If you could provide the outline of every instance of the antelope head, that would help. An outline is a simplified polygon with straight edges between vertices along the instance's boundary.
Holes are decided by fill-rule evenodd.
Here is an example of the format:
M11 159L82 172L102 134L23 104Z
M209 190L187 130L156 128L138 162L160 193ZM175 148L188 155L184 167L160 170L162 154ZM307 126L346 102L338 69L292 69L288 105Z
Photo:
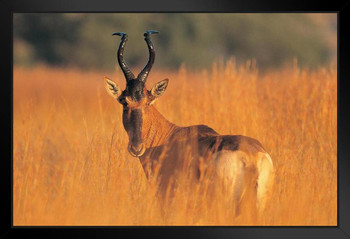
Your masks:
M147 44L149 52L149 60L137 77L132 73L125 61L123 56L124 50L128 37L126 33L122 32L113 33L113 35L117 35L121 36L121 41L118 49L117 56L118 62L122 70L126 80L126 88L122 91L118 85L107 77L105 77L105 85L107 92L123 106L123 113L122 118L124 127L129 137L128 150L131 155L137 157L142 156L145 151L145 137L147 133L145 129L151 119L148 113L150 105L154 103L158 97L160 97L165 91L168 84L168 78L157 83L148 91L146 87L146 81L155 59L155 53L154 46L151 40L151 34L159 32L157 31L146 31L144 34L145 40Z

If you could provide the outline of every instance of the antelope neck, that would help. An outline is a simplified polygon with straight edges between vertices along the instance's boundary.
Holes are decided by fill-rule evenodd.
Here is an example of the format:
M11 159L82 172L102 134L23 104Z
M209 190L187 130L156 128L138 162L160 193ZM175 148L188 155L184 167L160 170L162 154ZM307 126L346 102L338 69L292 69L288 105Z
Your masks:
M149 106L149 123L145 125L145 123L143 126L146 133L145 138L145 144L146 148L149 148L159 146L164 144L175 130L175 129L179 127L177 126L166 119L153 105Z

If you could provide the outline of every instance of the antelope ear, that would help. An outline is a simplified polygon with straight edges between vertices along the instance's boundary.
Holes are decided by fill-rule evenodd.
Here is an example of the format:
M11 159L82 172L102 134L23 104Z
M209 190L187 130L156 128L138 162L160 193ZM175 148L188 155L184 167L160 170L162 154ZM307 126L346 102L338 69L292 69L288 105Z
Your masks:
M121 91L118 85L105 76L104 78L105 82L105 87L107 91L112 97L117 98L121 95Z
M151 92L150 92L153 97L153 98L157 98L161 96L165 91L167 87L168 83L168 81L170 80L166 79L164 80L163 80L157 83L152 87Z

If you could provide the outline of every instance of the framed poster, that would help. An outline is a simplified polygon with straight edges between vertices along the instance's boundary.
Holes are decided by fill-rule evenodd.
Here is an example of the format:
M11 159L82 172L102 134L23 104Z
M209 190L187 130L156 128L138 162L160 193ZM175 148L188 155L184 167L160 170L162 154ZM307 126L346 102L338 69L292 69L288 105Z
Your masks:
M345 222L347 205L340 195L347 196L346 179L342 180L342 173L347 167L345 159L342 132L342 83L338 76L342 67L340 51L342 37L339 33L342 11L335 7L329 12L282 12L296 10L289 6L273 12L258 12L254 9L225 11L218 6L211 11L203 9L193 12L173 12L179 9L149 9L150 5L131 10L126 3L124 10L106 11L107 3L95 12L93 3L88 3L83 10L79 5L51 5L23 4L19 1L6 3L11 12L12 51L12 96L11 229L4 235L11 237L23 232L43 236L48 234L77 233L92 235L91 231L98 233L154 233L179 235L184 234L229 237L237 235L249 238L256 235L296 237L347 237L347 228Z

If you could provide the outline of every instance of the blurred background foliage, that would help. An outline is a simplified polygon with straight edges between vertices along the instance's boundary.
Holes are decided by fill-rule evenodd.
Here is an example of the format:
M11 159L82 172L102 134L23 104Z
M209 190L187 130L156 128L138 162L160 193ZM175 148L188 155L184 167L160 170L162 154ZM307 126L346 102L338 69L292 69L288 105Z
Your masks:
M191 68L198 69L210 66L215 61L235 57L238 62L244 62L250 59L256 59L258 69L276 68L297 57L300 66L313 68L336 60L337 26L337 14L300 13L270 14L265 13L253 14L241 14L225 13L221 14L205 13L103 13L40 13L34 14L14 13L14 65L31 66L41 64L88 69L113 69L116 65L116 51L120 41L120 37L110 35L114 32L119 31L128 32L129 40L126 46L125 57L129 66L142 68L146 63L148 58L148 51L143 38L144 31L150 29L159 30L161 33L152 37L156 50L157 57L155 65L160 68L171 69L177 69L182 63Z

